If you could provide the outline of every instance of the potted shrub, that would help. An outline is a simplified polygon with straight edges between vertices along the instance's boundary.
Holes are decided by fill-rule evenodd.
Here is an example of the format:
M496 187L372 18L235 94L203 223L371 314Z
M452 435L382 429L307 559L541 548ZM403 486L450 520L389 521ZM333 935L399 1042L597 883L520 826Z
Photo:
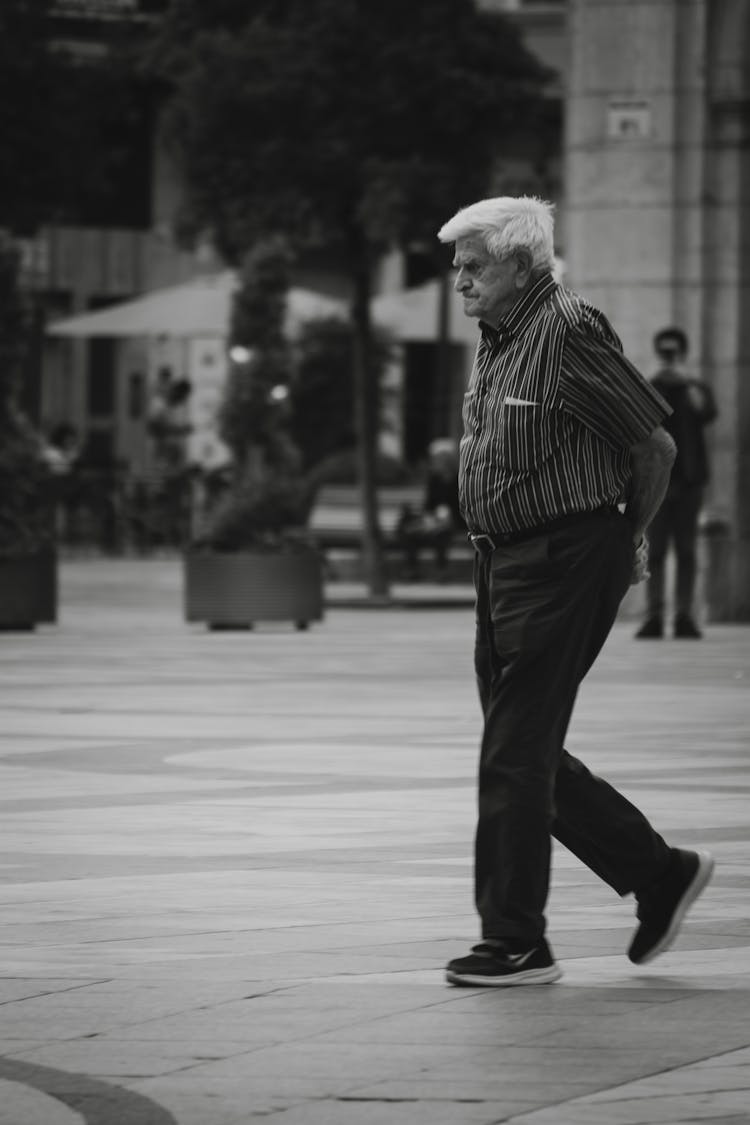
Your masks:
M11 246L0 244L0 629L31 629L38 623L55 622L57 598L54 522L51 475L44 460L42 442L19 406L20 382L27 332L27 318L17 281L18 264L16 252Z
M253 248L243 263L240 288L234 298L229 337L229 376L219 419L220 434L231 453L231 463L220 486L208 490L212 499L203 520L203 531L186 556L185 606L187 621L206 621L211 628L250 628L258 621L290 620L300 629L323 616L322 560L306 530L313 492L302 471L300 455L289 433L288 390L292 372L291 352L284 335L285 304L289 283L290 258L282 240L270 239Z

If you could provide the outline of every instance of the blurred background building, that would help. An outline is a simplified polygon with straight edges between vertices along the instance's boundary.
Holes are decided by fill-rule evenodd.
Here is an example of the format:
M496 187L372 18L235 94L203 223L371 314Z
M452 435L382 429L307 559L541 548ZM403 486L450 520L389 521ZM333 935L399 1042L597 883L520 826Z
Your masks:
M223 269L209 244L199 245L191 254L176 248L174 221L181 189L162 139L156 108L146 101L131 143L134 158L120 198L109 200L107 221L45 228L24 246L28 282L37 295L41 323L49 324L73 314L104 309L123 300ZM183 334L172 336L166 323L164 332L147 339L103 335L91 326L96 335L41 336L37 368L28 385L30 412L48 428L64 421L76 426L89 453L94 459L123 459L139 467L148 461L148 444L143 424L149 392L160 369L171 368L177 376L200 377ZM435 436L457 433L460 422L460 402L474 334L455 305L450 332L455 338L446 372L437 370L438 294L433 249L415 245L408 255L395 254L383 263L379 285L386 293L424 285L411 299L411 317L397 303L385 304L375 317L393 327L404 348L390 380L390 429L407 461L418 462ZM496 181L488 190L498 193L531 191L559 201L561 197L562 137L562 81L549 87L549 125L543 136L519 136L513 152L498 154ZM166 0L57 0L53 33L80 53L104 55L122 23L137 31L159 17ZM501 3L488 0L485 6L504 10L521 22L532 50L562 76L566 51L564 2ZM320 262L309 261L299 272L300 282L323 293L345 296L340 280ZM217 362L208 364L215 379Z
M558 76L547 88L549 112L538 134L517 136L510 151L499 152L488 194L537 193L558 203L558 250L568 283L603 308L621 334L626 352L647 375L653 367L652 335L665 324L679 325L690 335L692 368L713 385L721 414L711 433L713 472L706 517L722 544L715 563L722 568L723 615L750 614L750 390L748 271L750 231L750 6L743 0L481 0L482 6L502 11L519 24L528 47ZM223 270L208 243L188 252L178 248L173 225L181 188L165 149L156 106L145 97L126 124L131 157L118 191L100 200L74 225L51 225L23 243L26 284L35 296L40 332L27 386L27 407L47 431L64 422L74 427L90 462L149 470L148 405L160 372L216 387L223 369L222 338L172 336L168 327L147 337L46 335L46 325ZM407 463L418 464L433 438L459 432L461 398L471 359L473 328L451 307L449 362L438 362L439 283L427 248L416 246L383 262L374 314L395 332L401 348L388 380L387 423L391 442ZM133 36L159 18L167 0L57 0L50 33L90 59L102 59L124 29ZM325 263L311 261L300 272L299 285L335 297L347 296ZM198 393L194 402L208 419L207 397Z

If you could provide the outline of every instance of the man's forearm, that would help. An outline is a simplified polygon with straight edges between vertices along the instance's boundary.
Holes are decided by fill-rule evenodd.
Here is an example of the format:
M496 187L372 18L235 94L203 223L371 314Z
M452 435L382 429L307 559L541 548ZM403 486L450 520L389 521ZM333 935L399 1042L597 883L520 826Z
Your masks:
M626 507L625 514L633 524L635 543L639 542L646 528L660 507L669 483L671 468L676 455L676 448L672 438L660 426L645 440L630 449L632 478L630 494Z

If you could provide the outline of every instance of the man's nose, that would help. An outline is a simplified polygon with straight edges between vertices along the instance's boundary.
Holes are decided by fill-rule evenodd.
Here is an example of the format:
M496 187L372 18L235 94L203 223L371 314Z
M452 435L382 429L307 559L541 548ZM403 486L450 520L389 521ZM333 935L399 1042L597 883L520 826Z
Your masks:
M463 269L459 269L456 274L454 285L455 291L461 292L468 287L470 283L468 278L464 273Z

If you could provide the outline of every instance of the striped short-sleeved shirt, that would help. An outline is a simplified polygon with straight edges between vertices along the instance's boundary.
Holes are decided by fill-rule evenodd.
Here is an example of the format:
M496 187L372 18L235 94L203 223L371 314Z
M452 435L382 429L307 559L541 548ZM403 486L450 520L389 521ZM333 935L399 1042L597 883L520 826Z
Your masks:
M495 329L483 323L463 410L464 432L460 448L459 490L462 514L470 531L508 533L537 527L561 516L625 501L630 480L630 448L645 438L671 413L670 408L623 354L621 344L604 315L578 295L557 285L547 273L535 281Z

